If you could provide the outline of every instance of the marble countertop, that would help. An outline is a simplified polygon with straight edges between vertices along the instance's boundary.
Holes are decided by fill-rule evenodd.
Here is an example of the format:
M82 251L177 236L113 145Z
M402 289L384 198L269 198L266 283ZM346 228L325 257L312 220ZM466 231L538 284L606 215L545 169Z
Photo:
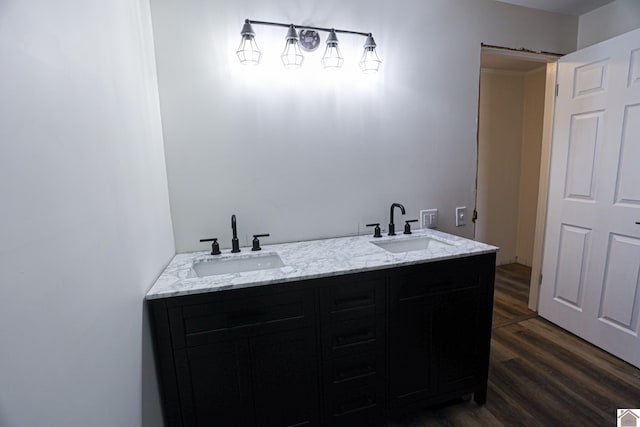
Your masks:
M177 254L166 268L146 295L147 300L258 286L368 271L496 252L499 248L478 242L430 229L416 230L410 235L385 236L381 238L374 238L370 235L357 236L278 244L262 246L262 252L252 252L250 247L242 248L240 253L233 254L227 249L220 255L212 256L209 251ZM280 258L285 266L271 269L197 277L193 268L194 263L218 260L235 259L269 255L276 253ZM428 237L446 244L437 244L432 248L399 253L392 253L374 244L386 241L416 239L422 237Z

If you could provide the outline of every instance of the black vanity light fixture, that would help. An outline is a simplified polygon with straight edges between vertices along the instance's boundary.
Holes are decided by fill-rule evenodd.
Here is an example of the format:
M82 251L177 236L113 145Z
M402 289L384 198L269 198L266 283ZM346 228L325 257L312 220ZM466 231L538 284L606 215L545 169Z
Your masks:
M367 33L354 31L271 22L250 20L246 19L241 32L242 40L236 53L241 63L245 65L259 65L262 55L255 40L255 34L252 25L263 25L283 27L287 28L285 47L281 55L281 59L285 68L300 68L304 60L302 50L313 51L317 49L320 42L318 31L328 32L325 52L321 60L324 69L338 69L342 67L344 60L338 46L338 40L337 33L357 35L366 37L362 56L359 64L362 72L369 73L378 72L381 62L376 52L376 44L371 33Z

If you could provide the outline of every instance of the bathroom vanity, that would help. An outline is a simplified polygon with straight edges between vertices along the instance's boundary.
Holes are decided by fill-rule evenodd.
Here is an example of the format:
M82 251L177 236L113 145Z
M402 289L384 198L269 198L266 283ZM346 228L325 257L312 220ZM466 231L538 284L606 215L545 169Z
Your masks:
M472 393L478 405L486 401L496 248L432 230L420 231L412 235L378 238L363 236L265 246L259 255L244 249L242 253L211 256L206 253L178 254L147 295L166 426L341 426L378 425L389 417ZM256 269L254 259L270 259L265 268ZM271 264L275 255L282 263ZM226 261L230 267L217 270Z

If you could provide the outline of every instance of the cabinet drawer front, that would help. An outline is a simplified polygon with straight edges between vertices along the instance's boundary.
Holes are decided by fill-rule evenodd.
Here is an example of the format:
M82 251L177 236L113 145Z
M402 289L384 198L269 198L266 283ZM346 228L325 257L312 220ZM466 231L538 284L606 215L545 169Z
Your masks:
M391 276L390 287L392 301L426 300L427 296L444 292L449 292L457 289L476 288L480 286L481 273L477 267L477 261L471 257L466 258L407 267Z
M260 333L311 326L314 321L314 312L313 293L309 291L297 291L277 294L205 303L170 309L170 320L173 345L177 348L201 345L219 340Z
M379 384L366 384L358 387L354 387L335 392L328 403L327 416L328 424L332 426L370 426L381 425L383 421L385 404L384 395L384 387L382 382Z
M384 316L378 316L361 319L351 320L333 324L323 327L323 348L325 357L329 358L344 355L357 353L366 349L370 350L374 350L384 345Z
M345 320L354 318L371 316L383 313L384 311L385 274L380 272L374 272L356 276L350 275L334 279L333 284L323 287L321 291L321 307L322 319L329 322Z
M384 351L381 350L377 351L369 351L347 356L334 358L326 363L325 372L325 381L328 389L338 389L351 386L358 383L369 382L376 380L382 381L382 378L385 367L384 358Z

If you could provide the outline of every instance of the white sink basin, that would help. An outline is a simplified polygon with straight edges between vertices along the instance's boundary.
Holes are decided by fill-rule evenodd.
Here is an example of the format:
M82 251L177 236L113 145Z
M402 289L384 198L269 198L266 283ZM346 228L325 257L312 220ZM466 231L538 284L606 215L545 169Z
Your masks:
M247 257L237 257L199 260L194 262L193 269L197 277L202 277L250 271L265 270L283 267L284 265L282 261L278 255L274 253L265 253L265 254L246 256Z
M401 253L406 252L449 247L453 246L452 244L429 237L422 237L418 238L412 238L378 242L370 242L387 251L394 253Z

